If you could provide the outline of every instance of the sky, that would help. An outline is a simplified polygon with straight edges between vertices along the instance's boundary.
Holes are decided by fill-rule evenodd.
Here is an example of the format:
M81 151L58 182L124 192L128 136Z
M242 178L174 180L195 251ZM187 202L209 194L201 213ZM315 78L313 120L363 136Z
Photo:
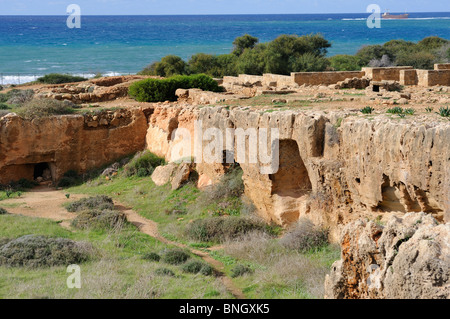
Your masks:
M69 4L76 4L80 6L82 15L147 15L212 14L295 14L318 13L366 13L366 9L369 4L378 4L382 11L388 10L392 12L450 12L450 0L444 0L349 0L226 0L68 0L0 0L0 15L66 15L66 9Z

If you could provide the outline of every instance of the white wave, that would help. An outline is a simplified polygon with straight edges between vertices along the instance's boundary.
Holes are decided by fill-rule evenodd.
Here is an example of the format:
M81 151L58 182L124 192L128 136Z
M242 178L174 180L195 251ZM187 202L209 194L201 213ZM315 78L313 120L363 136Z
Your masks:
M16 74L18 75L10 74L6 75L0 73L0 85L13 84L22 84L34 81L36 81L38 78L43 76L43 74L34 75L30 74ZM126 75L129 73L123 73L111 71L106 72L102 73L102 76L115 76ZM92 78L96 76L96 74L92 73L74 73L70 75L77 76L79 76L87 78Z
M441 20L446 20L450 19L450 17L425 17L423 18L417 18L399 19L381 19L384 20ZM342 21L356 21L367 20L367 18L343 18Z
M3 75L3 77L0 73L0 84L21 84L29 82L36 81L39 76L37 75Z

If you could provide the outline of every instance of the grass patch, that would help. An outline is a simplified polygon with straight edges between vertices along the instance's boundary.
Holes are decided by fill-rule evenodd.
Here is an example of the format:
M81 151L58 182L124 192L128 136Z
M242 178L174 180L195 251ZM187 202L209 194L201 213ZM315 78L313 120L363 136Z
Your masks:
M94 246L96 253L92 258L80 265L82 270L82 289L68 289L66 283L68 276L67 265L31 268L27 267L14 267L0 266L0 298L39 299L43 298L60 299L149 299L161 298L168 299L229 298L233 297L225 290L220 280L212 276L206 277L188 273L178 276L160 276L155 273L160 264L147 261L141 257L150 251L161 252L173 248L139 232L133 225L124 228L119 232L112 232L101 230L80 230L72 232L63 228L53 221L16 215L0 215L0 237L8 237L7 241L31 234L53 238L65 238L75 241L89 242ZM167 268L176 274L176 269L169 265ZM0 239L0 246L5 243ZM211 291L217 292L211 295Z
M280 240L281 245L289 249L296 250L302 252L306 252L312 250L316 250L328 245L328 232L327 230L315 227L313 223L308 220L303 219L298 222L296 226L284 235Z

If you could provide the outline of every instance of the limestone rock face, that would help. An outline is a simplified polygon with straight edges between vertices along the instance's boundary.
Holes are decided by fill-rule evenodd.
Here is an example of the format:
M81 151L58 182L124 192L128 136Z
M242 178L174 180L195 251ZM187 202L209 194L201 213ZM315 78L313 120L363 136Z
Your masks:
M384 227L372 221L359 220L349 224L344 228L341 239L342 254L341 259L333 264L331 274L326 277L325 286L326 298L370 298L413 299L450 298L450 224L439 224L432 216L422 213L409 213L400 218L393 216Z
M166 184L170 181L173 176L176 169L177 169L177 165L174 163L170 163L167 165L163 166L159 166L156 168L151 176L152 180L157 186L161 186Z
M180 188L185 182L187 182L192 171L192 165L188 163L183 163L178 166L178 167L173 178L171 183L172 187L172 190L176 190Z
M224 138L225 153L232 154L233 160L239 163L242 169L246 195L252 200L260 215L265 219L286 226L302 217L308 218L318 225L329 227L331 240L339 241L341 229L348 223L363 217L374 219L381 216L384 222L392 215L423 211L432 215L441 222L450 220L450 184L442 182L449 180L450 172L450 125L444 121L429 121L411 117L400 122L383 115L370 119L359 117L345 111L319 112L283 111L267 113L253 111L243 107L203 107L157 106L151 116L147 136L147 149L171 161L175 161L173 151L180 147L190 149L196 160L200 159L195 153L195 146L208 147L210 140L201 140L202 135L209 129L219 130ZM256 162L249 162L250 147L259 143L250 140L248 135L240 145L244 145L245 156L238 156L238 138L227 139L227 129L253 129L276 129L279 133L280 170L273 174L263 172L264 165L259 154ZM200 177L199 186L215 183L226 171L224 163L209 163L200 160L195 167ZM182 129L189 133L191 138L172 138L177 129ZM195 127L195 121L201 122L201 127ZM270 150L269 141L263 141ZM200 135L200 142L194 138Z
M36 166L43 163L47 164L53 180L57 182L69 169L82 173L90 169L97 168L112 162L117 159L141 151L145 146L145 139L147 128L147 121L143 112L138 109L126 110L106 112L98 115L96 120L91 115L72 115L56 116L49 118L35 119L31 121L23 119L17 116L7 116L0 119L0 184L4 184L24 178L33 181ZM109 122L115 116L120 118L118 126L106 125L99 125L101 120Z

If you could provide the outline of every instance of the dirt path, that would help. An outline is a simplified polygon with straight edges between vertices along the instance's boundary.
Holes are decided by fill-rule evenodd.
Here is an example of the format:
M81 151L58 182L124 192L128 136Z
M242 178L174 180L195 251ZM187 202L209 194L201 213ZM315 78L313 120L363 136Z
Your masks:
M18 197L1 201L0 206L5 207L9 213L18 214L30 217L34 217L45 218L61 222L60 225L68 229L70 228L70 222L76 215L73 213L69 213L63 206L65 203L85 197L84 195L77 195L71 194L69 199L67 198L64 192L56 190L47 186L39 186Z
M60 225L65 228L70 229L70 222L77 214L67 212L63 205L64 204L87 196L85 195L75 194L71 194L69 200L63 191L56 190L47 186L39 186L17 198L5 200L0 202L0 206L5 207L11 214L18 214L31 217L45 218L61 222ZM224 273L225 267L221 262L214 259L206 252L195 249L183 244L169 240L160 235L157 223L153 221L143 217L134 211L115 201L115 208L125 214L129 222L135 225L142 232L164 243L190 250L190 252L200 257L214 268L217 275L231 294L238 299L243 299L246 297L239 288L235 286L231 279Z

